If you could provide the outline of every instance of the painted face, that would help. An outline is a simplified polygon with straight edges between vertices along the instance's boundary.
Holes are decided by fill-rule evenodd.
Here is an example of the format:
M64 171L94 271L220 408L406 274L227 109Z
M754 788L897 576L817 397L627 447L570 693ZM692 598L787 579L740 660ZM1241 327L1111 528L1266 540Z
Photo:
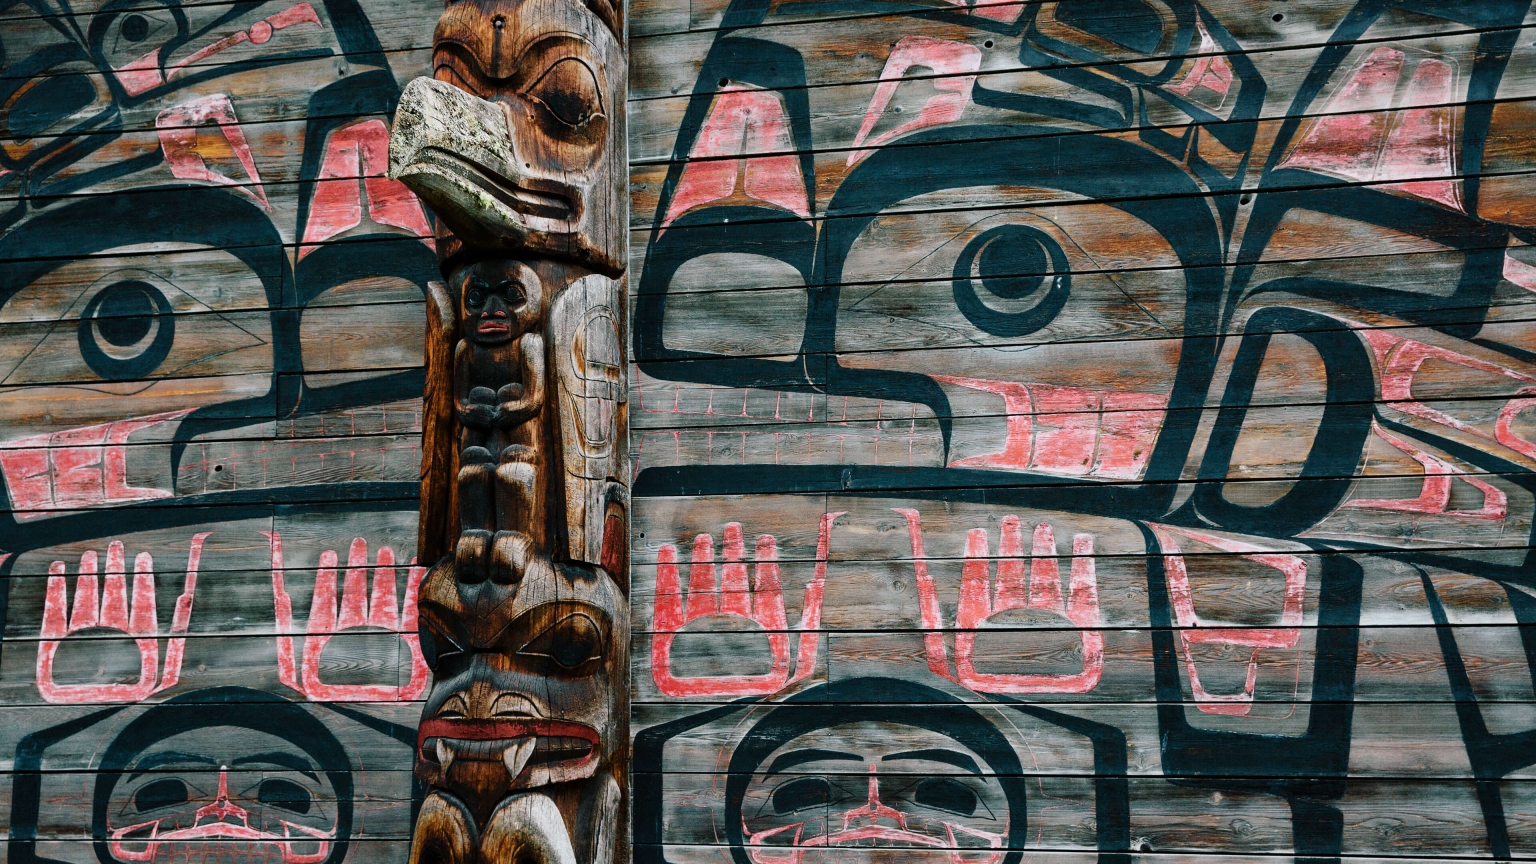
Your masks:
M311 757L288 741L267 733L239 727L213 727L173 735L144 750L127 766L125 779L114 788L107 805L107 835L109 852L116 861L153 862L204 860L314 864L328 860L337 837L337 792Z
M491 345L505 343L537 326L542 292L539 277L523 263L507 259L476 262L454 271L450 279L459 296L461 331L463 338L481 344Z
M1000 858L1009 825L1008 802L983 758L962 743L938 732L908 727L895 731L885 725L860 721L807 733L781 745L759 768L747 790L742 809L747 848L755 864L797 864L834 857L838 860L967 862L992 864Z

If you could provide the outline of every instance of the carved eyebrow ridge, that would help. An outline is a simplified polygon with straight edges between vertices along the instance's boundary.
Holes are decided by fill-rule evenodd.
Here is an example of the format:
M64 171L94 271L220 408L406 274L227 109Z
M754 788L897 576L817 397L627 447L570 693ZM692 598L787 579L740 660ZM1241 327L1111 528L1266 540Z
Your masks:
M820 749L812 748L792 751L782 754L773 760L765 775L772 775L793 766L809 762L827 760L851 761L864 762L863 757L849 753Z
M973 758L967 755L956 751L934 748L905 751L884 756L881 761L908 760L926 760L944 762L963 769L975 775L979 776L983 773Z

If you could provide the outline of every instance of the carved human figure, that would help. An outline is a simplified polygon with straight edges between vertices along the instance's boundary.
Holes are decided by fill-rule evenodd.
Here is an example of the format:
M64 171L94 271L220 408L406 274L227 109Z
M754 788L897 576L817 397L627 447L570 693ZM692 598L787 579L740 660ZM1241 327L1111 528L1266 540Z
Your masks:
M542 490L541 453L543 446L540 421L545 401L545 353L541 280L531 268L511 259L491 259L466 265L450 273L450 283L457 300L460 338L453 355L453 402L458 423L460 535L456 551L459 578L477 581L492 576L500 581L515 581L522 574L512 569L511 544L528 544L543 549L543 523L536 516Z

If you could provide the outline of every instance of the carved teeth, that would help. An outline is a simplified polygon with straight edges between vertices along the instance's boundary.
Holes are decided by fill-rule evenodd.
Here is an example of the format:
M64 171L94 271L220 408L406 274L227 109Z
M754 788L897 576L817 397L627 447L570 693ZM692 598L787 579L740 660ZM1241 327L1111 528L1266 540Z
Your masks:
M521 772L533 752L537 739L532 736L517 739L502 753L502 758L508 770L510 779L515 780Z
M447 773L453 761L455 755L453 750L448 746L443 738L438 738L436 742L436 752L443 774Z

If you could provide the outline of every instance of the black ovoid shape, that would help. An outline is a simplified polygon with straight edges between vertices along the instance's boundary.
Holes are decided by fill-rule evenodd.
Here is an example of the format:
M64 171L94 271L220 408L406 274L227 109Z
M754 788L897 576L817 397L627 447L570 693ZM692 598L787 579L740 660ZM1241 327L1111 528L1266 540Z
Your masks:
M107 380L127 380L142 377L154 371L169 354L175 335L175 322L169 302L157 287L141 280L124 280L105 286L87 305L77 326L79 349L84 359L93 371Z
M1044 231L1025 225L1001 225L983 232L970 240L964 248L954 267L953 295L958 308L969 321L990 334L1002 337L1018 337L1034 333L1052 322L1063 307L1070 293L1071 277L1066 257L1059 244ZM976 281L991 294L1003 300L1034 300L1034 304L1020 311L1001 311L986 304L977 294Z

